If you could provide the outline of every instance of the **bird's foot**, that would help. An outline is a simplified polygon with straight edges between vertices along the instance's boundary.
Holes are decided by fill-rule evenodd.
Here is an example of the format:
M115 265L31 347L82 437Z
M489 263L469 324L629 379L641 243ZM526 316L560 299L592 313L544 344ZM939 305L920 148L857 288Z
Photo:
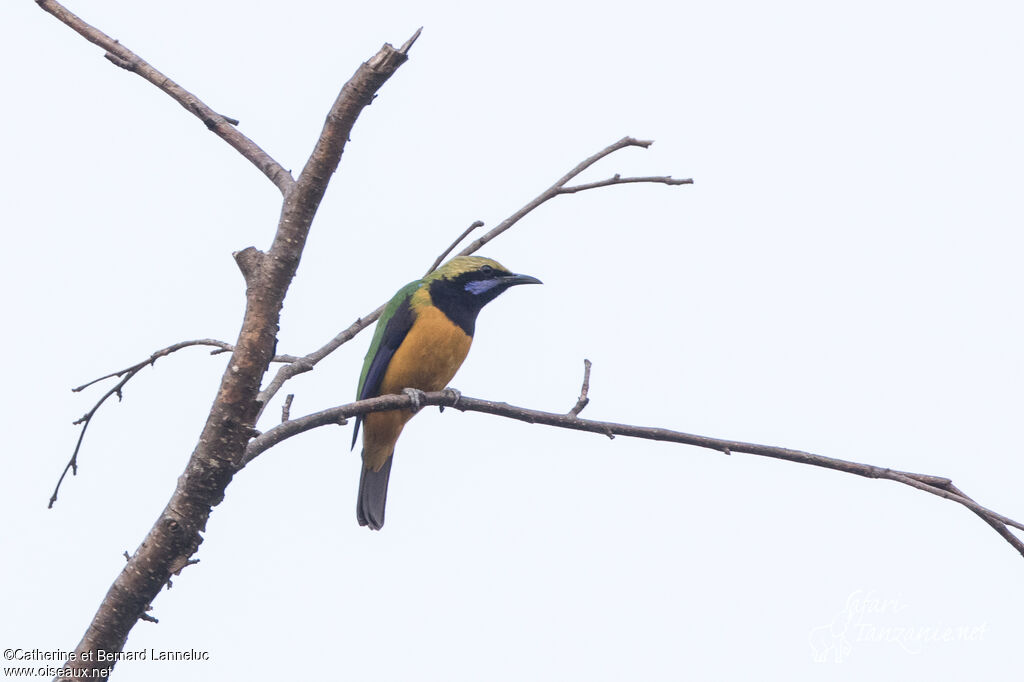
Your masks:
M422 407L424 393L422 390L414 388L404 388L401 393L408 395L411 399L411 409L414 414L419 412Z
M454 399L451 407L456 407L458 403L462 396L461 391L452 387L446 387L442 392L448 395ZM439 411L443 412L445 407L444 405L439 405Z

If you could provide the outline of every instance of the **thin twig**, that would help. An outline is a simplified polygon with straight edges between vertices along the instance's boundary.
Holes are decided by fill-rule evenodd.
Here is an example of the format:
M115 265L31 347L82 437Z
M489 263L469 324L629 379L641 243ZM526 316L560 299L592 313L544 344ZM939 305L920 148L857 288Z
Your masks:
M640 182L673 185L692 184L692 179L674 179L668 176L628 178L621 178L618 174L607 180L575 186L566 186L568 182L605 157L623 148L632 147L648 148L653 144L653 140L639 140L627 136L608 146L584 160L560 178L550 187L514 214L464 248L458 255L469 255L509 229L523 217L552 198L565 194L573 194L578 192L605 186Z
M282 194L286 194L295 184L291 174L254 142L237 129L238 121L224 116L216 112L194 95L183 88L118 41L86 22L54 0L35 0L39 6L88 40L106 51L105 57L114 64L138 75L154 85L203 122L208 129L223 139L254 165L276 185Z
M105 375L71 389L74 392L79 392L101 381L112 378L121 378L116 384L101 396L91 409L73 423L82 426L74 450L61 475L49 500L48 508L52 508L57 499L59 490L68 472L77 475L77 457L80 451L87 428L100 407L111 397L115 395L121 400L123 387L140 371L148 366L153 366L157 360L185 348L196 346L209 346L215 348L210 354L216 354L233 351L233 345L216 339L196 339L176 343L154 352L147 358L128 367ZM298 359L294 356L280 354L273 359L277 362L291 363Z
M598 161L619 150L628 147L648 148L654 141L640 140L627 136L608 146L579 163L543 192L485 234L460 251L457 255L470 255L507 230L535 209L554 197L616 184L637 183L649 183L671 185L693 184L691 179L674 179L668 176L655 176L631 178L621 178L618 174L609 179L583 185L566 186L568 182ZM260 392L259 399L263 409L287 381L296 375L312 370L318 363L377 320L383 311L385 305L380 305L376 310L361 317L321 347L293 363L280 367L271 382ZM455 241L456 246L474 228L475 223ZM447 250L435 263L428 272L432 271L451 250Z
M574 407L566 414L573 417L578 416L583 409L588 405L589 401L588 392L589 394L589 386L592 363L588 359L584 359L584 375L580 395L578 400Z
M269 384L261 390L258 400L261 404L260 415L273 397L288 380L299 374L310 371L321 361L342 345L352 339L361 331L375 322L383 312L384 308L383 304L365 316L359 318L347 328L339 333L322 347L292 363L280 367Z
M192 346L209 346L215 348L209 354L216 355L235 350L233 344L214 339L198 339L180 342L154 352L149 358L129 367L97 378L72 389L73 392L80 392L86 388L106 379L121 376L130 371L154 364L156 360L184 348ZM284 354L274 356L273 362L282 363L291 363L300 359L296 356Z
M483 221L476 220L457 237L435 260L424 275L429 274L434 271L455 248L460 243L475 229L484 225Z
M894 481L955 502L969 509L982 518L1024 556L1024 545L1005 526L1024 530L1023 524L982 506L958 490L948 478L893 470L868 464L833 458L793 449L701 436L668 429L582 419L574 415L545 412L461 395L457 397L447 391L425 392L418 397L422 406L436 405L500 416L530 423L602 434L610 437L616 435L696 446L721 452L744 453L810 465L870 478ZM289 421L273 428L251 441L246 449L245 462L249 462L266 450L284 440L314 428L342 423L344 419L371 412L411 408L412 400L408 394L376 397L332 408Z
M1011 532L1005 524L992 518L985 514L979 512L972 509L975 513L987 523L1009 543L1024 556L1024 542ZM935 487L940 487L963 498L973 501L974 500L961 491L950 481L944 485Z
M294 394L288 394L286 397L282 407L282 417L281 419L282 423L289 421L290 417L290 412L292 404L294 398Z
M618 173L610 178L604 180L576 185L562 187L558 190L558 194L571 194L586 190L615 185L634 183L652 183L670 185L682 185L693 184L693 179L677 179L670 176L649 176L629 177L623 178Z

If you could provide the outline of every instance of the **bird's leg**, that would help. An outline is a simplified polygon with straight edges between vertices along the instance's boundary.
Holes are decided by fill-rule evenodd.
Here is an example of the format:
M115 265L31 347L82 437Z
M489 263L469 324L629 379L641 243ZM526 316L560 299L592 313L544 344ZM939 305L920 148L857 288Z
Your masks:
M412 402L411 409L414 414L419 412L422 407L422 403L424 394L422 390L414 388L403 388L402 393L410 397Z
M447 387L441 392L445 393L454 398L454 402L452 403L451 407L456 407L458 403L462 396L461 391L452 387ZM445 407L444 405L439 405L439 411L443 412Z

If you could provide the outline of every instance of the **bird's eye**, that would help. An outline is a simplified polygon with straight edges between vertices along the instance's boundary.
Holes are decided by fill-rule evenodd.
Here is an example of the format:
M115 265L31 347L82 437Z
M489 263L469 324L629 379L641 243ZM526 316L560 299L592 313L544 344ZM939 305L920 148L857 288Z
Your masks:
M482 274L490 276L494 273L494 269L489 265L484 265L479 269Z

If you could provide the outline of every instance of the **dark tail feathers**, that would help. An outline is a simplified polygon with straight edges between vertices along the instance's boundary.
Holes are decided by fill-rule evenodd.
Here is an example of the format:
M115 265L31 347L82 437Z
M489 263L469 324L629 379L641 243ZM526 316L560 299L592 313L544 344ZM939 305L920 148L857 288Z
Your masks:
M360 526L368 526L373 530L380 530L384 524L387 490L393 456L387 458L380 470L376 472L364 466L361 474L357 502L357 518Z

